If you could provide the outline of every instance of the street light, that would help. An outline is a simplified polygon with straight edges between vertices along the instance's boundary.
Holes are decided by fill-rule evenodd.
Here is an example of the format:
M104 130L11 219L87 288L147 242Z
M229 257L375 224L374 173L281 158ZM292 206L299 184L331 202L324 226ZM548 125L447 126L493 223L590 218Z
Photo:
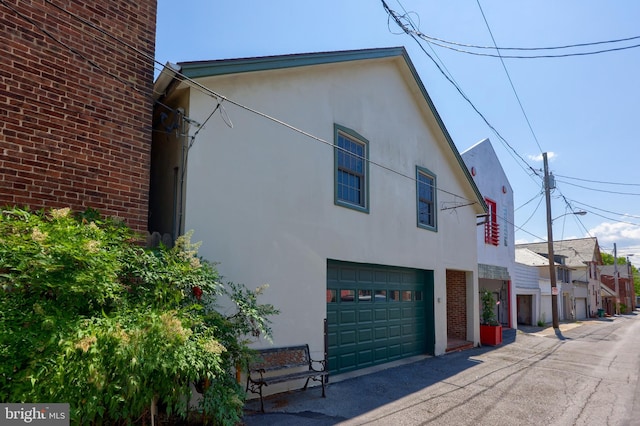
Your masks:
M585 211L575 211L577 212L572 212L566 213L557 217L553 219L552 218L552 222L560 218L568 215L572 215L583 216L587 214L587 212Z

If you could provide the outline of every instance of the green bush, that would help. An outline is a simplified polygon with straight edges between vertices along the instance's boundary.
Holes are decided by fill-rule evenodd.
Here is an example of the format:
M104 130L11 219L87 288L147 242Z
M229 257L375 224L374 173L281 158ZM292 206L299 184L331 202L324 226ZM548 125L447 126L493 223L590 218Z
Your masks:
M481 325L490 325L495 326L499 324L496 318L494 309L496 304L496 301L493 294L490 290L486 289L481 289L480 294L481 303L482 307L481 318Z
M145 249L130 229L116 221L102 218L93 210L73 217L69 209L34 212L18 209L5 209L0 218L0 402L69 402L73 424L132 424L148 418L151 405L158 403L167 414L187 417L191 383L205 380L208 385L200 404L205 418L217 424L235 424L241 417L244 394L234 377L235 367L246 363L251 351L247 347L247 335L270 335L268 316L278 313L272 306L258 304L259 289L255 292L235 284L222 285L216 267L197 256L197 245L191 244L188 235L178 239L174 248ZM223 316L213 308L223 294L235 302L236 310L231 316Z

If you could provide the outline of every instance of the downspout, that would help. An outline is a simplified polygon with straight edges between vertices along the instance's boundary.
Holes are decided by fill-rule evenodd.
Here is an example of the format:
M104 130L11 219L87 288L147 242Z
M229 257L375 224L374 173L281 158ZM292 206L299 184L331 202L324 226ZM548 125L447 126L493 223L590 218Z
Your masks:
M511 297L512 291L512 281L508 279L507 284L507 290L508 310L508 324L509 328L513 328L512 319L512 305L511 301L512 301Z
M178 198L177 202L178 206L177 223L174 224L174 241L181 235L183 234L183 219L184 209L183 205L185 186L185 171L187 159L186 151L188 144L188 136L184 118L185 114L184 109L178 107L178 112L180 115L180 127L181 131L180 136L180 148L181 152L180 157L180 176L178 190Z

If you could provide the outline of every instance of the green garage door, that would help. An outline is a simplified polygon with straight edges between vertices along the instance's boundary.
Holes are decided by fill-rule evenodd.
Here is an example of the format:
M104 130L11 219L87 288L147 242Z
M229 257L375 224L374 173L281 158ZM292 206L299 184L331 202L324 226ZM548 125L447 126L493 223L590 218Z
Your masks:
M371 265L356 264L336 261L328 261L327 272L327 333L329 370L333 373L342 373L419 354L434 353L433 291L433 271L426 271Z

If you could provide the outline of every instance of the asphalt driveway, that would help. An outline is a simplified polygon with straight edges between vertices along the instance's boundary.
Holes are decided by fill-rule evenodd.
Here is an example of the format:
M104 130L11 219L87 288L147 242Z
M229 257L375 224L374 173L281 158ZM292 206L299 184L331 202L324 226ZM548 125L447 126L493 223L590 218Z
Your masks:
M474 348L437 357L418 357L404 363L356 377L340 376L331 377L325 398L321 398L321 391L318 387L274 395L265 398L265 413L261 413L259 400L250 400L245 405L244 425L291 425L302 426L309 425L404 424L408 425L423 424L426 419L433 419L438 424L454 424L450 422L452 413L460 417L465 411L465 401L470 401L469 410L476 412L489 403L483 398L495 397L495 392L513 392L517 397L503 403L504 407L494 411L495 420L490 424L510 424L514 419L508 420L510 410L522 410L522 404L528 402L526 397L520 398L515 384L509 384L509 390L499 388L512 382L514 375L521 375L534 357L539 363L554 355L561 345L573 339L578 339L586 333L604 332L604 327L612 326L613 320L598 319L581 322L562 324L558 335L553 328L523 327L519 330L505 329L502 346ZM542 392L532 394L536 403L530 405L530 409L536 411L537 403L552 403L552 397ZM474 418L461 418L456 424L487 424L488 417L477 417L474 423ZM421 411L419 415L403 417L399 413L411 413L412 406ZM535 424L535 412L531 418L522 415L523 424ZM445 416L439 411L439 407L453 406ZM534 374L530 379L521 378L524 384L528 380L537 380ZM484 384L488 377L495 381L488 385ZM430 404L435 404L433 409L428 408ZM531 387L535 388L537 384L532 382Z

